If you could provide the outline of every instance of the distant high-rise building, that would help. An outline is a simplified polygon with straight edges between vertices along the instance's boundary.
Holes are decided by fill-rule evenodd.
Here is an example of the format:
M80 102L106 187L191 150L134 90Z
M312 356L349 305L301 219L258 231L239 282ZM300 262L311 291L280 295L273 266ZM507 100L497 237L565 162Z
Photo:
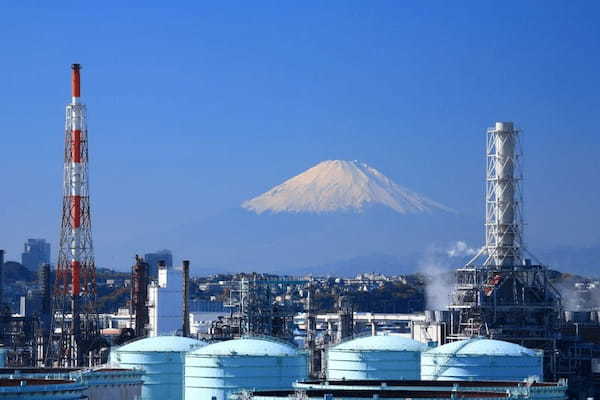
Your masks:
M160 250L153 253L148 253L144 255L144 261L149 264L149 278L154 280L158 279L158 270L159 262L163 261L167 268L171 268L173 265L173 258L171 250L163 249L165 250Z
M50 263L50 258L51 254L50 245L45 239L28 239L24 246L24 251L21 257L21 263L28 269L36 272L41 265Z

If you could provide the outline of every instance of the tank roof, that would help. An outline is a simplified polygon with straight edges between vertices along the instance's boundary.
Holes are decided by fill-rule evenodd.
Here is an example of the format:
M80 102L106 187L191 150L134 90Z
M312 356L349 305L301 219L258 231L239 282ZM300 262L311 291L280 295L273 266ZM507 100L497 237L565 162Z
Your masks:
M146 338L134 341L118 348L116 351L119 352L186 352L194 349L200 346L206 345L206 343L202 341L190 338L177 336L159 336L155 337Z
M534 350L512 343L504 341L481 338L474 338L470 339L454 342L428 350L426 354L461 355L482 355L505 356L539 356L539 353Z
M374 336L362 337L344 342L332 348L332 350L365 351L424 351L428 348L426 345L411 339L396 335L380 335Z
M292 356L298 354L298 350L291 345L269 338L257 338L249 337L214 343L196 350L190 353L194 355L207 356L229 356L233 355L246 356Z

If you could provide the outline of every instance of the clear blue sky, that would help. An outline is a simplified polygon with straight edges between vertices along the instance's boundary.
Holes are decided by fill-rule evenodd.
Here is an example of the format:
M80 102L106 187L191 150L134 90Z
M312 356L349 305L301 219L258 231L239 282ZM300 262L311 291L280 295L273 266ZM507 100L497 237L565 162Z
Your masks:
M64 105L69 101L69 64L79 61L83 66L83 92L89 115L93 223L98 260L105 265L124 263L108 254L116 242L127 242L139 232L163 232L192 219L197 220L234 206L324 159L359 159L377 168L398 182L466 214L481 216L483 211L484 130L496 120L513 120L524 129L528 227L527 236L532 246L587 245L599 243L600 109L600 3L593 1L264 1L175 2L179 5L166 7L167 2L73 2L36 3L23 1L0 5L0 127L2 135L0 225L0 246L9 250L9 259L16 259L26 237L46 237L56 244L60 216ZM153 249L134 242L132 252Z

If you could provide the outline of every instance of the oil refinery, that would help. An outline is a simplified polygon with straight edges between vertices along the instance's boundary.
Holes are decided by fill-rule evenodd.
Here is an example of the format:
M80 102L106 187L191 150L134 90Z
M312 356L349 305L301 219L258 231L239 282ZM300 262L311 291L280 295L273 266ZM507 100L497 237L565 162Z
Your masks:
M405 313L356 312L350 299L332 283L327 289L336 294L335 312L325 312L316 305L315 279L247 274L226 284L224 308L202 328L190 306L190 261L177 268L160 261L155 274L145 258L137 256L131 270L128 306L115 315L98 312L95 262L92 235L88 160L92 152L88 139L87 110L81 98L81 65L72 64L72 96L66 110L63 195L58 261L55 271L45 264L40 273L41 313L14 315L2 306L0 362L0 399L190 400L359 399L579 399L600 397L600 320L595 310L575 318L572 310L565 309L560 294L550 282L548 268L528 252L523 239L524 217L523 211L520 130L511 122L498 122L486 132L485 246L465 265L457 268L452 300L446 310ZM303 310L296 310L286 301L292 290L302 291ZM0 267L5 264L0 250ZM0 279L0 304L3 300Z

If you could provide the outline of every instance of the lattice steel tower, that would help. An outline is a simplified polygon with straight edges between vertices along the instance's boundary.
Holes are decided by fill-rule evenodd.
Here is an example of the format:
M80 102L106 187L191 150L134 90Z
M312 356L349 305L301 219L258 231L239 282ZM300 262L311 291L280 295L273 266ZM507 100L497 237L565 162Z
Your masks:
M447 340L454 341L476 336L486 336L518 343L525 346L545 350L546 377L556 376L556 341L561 324L561 296L550 283L546 267L525 258L524 254L528 254L523 242L523 222L521 184L522 174L520 167L521 154L519 142L520 132L511 122L497 122L494 127L487 129L486 164L486 187L485 244L477 255L462 268L457 269L452 303L448 307L453 316Z
M483 264L487 266L509 266L522 264L522 205L521 184L522 176L520 165L519 130L515 129L512 122L497 122L494 127L487 130L487 167L486 179L487 183L486 196L486 242L485 249L487 256Z
M85 105L80 101L80 64L72 64L72 99L66 110L64 168L63 204L60 237L60 244L54 291L54 306L52 335L47 363L59 366L82 366L93 365L99 362L97 353L101 344L98 326L98 318L95 306L96 289L94 256L92 240L88 178L88 137Z

